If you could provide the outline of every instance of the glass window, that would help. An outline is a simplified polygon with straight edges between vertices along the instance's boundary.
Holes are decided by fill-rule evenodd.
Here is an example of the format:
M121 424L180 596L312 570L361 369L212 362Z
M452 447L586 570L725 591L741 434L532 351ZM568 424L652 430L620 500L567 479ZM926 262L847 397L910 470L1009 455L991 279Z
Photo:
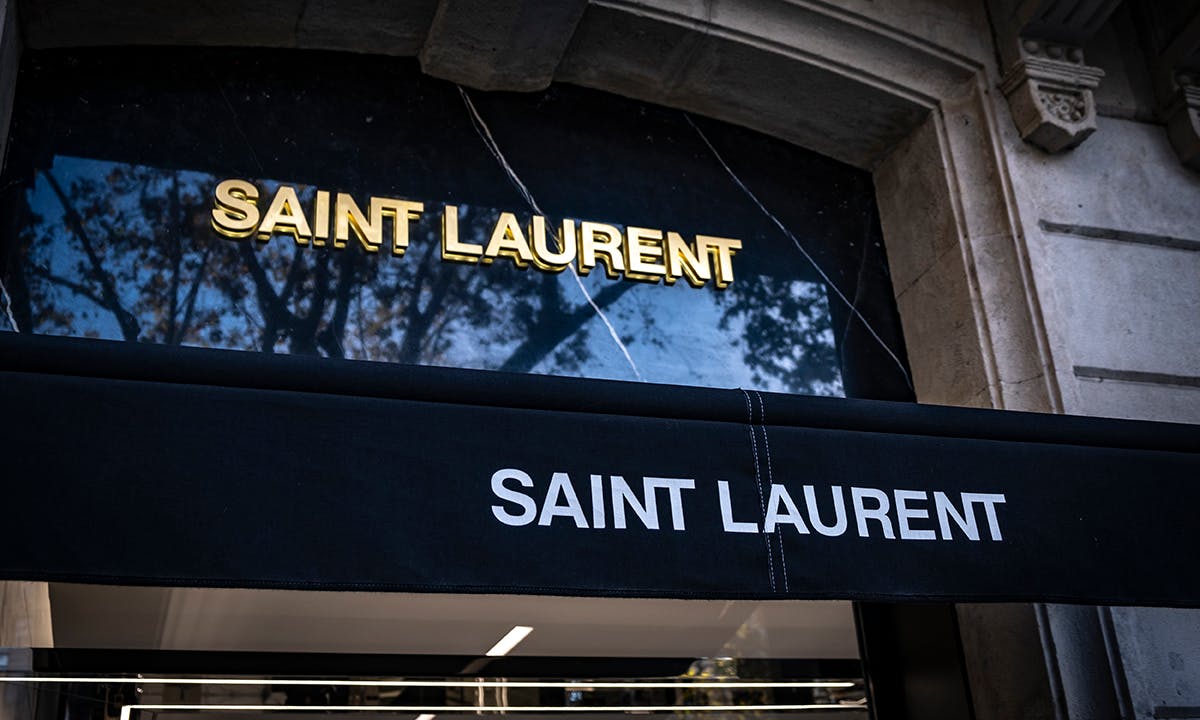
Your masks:
M50 717L179 720L328 717L445 720L467 717L533 718L580 716L593 720L630 720L647 715L674 720L784 720L788 718L864 720L869 714L851 604L837 601L735 601L337 592L99 586L52 583L55 649L0 651L0 709L16 720Z
M314 52L175 49L28 51L23 60L2 188L7 241L0 264L18 326L30 332L142 342L720 387L737 386L804 394L909 399L904 358L869 174L757 133L661 107L567 85L528 95L475 93L422 75L413 60Z

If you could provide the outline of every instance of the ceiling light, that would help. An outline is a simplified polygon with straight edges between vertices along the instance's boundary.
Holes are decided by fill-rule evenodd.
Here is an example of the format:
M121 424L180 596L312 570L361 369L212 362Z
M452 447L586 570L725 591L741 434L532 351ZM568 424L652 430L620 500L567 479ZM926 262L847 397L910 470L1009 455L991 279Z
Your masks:
M493 657L497 657L506 655L512 650L532 632L533 628L528 626L521 626L519 625L514 627L489 650L486 652L486 656Z

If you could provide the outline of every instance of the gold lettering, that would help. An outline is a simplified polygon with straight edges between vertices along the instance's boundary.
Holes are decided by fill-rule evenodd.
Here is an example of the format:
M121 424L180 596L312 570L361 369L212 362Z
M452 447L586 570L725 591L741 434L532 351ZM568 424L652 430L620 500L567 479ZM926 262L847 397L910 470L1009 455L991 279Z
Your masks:
M521 227L514 212L500 212L486 245L460 240L458 206L444 205L441 220L443 261L490 264L503 255L521 269L533 265L544 272L561 272L576 262L579 275L586 275L601 264L608 279L621 278L672 285L683 276L692 287L703 288L711 279L720 290L734 282L733 256L744 247L741 240L698 234L691 243L678 233L627 225L624 231L611 224L565 219L548 235L546 216L533 215L527 228ZM265 210L259 209L260 190L248 180L226 179L215 186L211 222L215 231L227 238L244 238L256 234L263 242L280 233L291 234L298 245L325 246L331 239L334 249L346 249L352 232L367 252L377 252L382 248L385 220L392 222L391 253L402 257L411 242L412 222L420 220L425 210L425 203L386 197L370 197L365 213L350 194L316 189L310 216L300 201L296 185L279 185Z
M457 205L446 205L443 212L442 227L442 256L443 260L466 263L476 263L483 252L483 248L480 244L459 241Z
M612 279L618 279L625 270L622 248L622 234L615 226L585 221L580 224L579 247L579 271L581 275L588 275L600 259L604 263L606 275ZM603 240L596 238L603 235Z
M308 245L312 235L310 227L299 201L295 188L289 185L280 185L264 216L258 230L258 239L267 242L274 233L290 233L298 245Z
M488 263L502 255L509 257L519 268L524 268L534 260L519 224L514 214L509 212L505 212L500 214L488 244L484 251L482 261Z
M724 289L734 281L731 257L742 248L741 240L699 235L697 235L697 248L705 247L708 253L712 254L716 261L715 284L718 289Z
M391 217L393 226L393 235L392 254L396 256L402 256L407 249L409 242L409 228L410 222L419 218L424 209L423 203L383 197L371 197L370 204L371 222L380 226L380 232L382 232L383 217Z
M260 218L260 212L256 204L259 194L258 188L248 181L236 179L227 179L217 185L214 192L214 207L212 211L212 226L216 232L226 237L235 239L248 237L254 233Z
M368 220L352 197L345 193L338 193L335 202L335 230L334 247L338 249L344 249L349 238L351 228L360 241L364 249L370 252L378 252L382 242L382 222L372 222Z
M560 234L557 238L558 249L552 250L548 244L544 217L536 214L531 221L530 235L532 240L533 260L535 266L544 271L553 272L560 272L568 266L575 258L577 251L574 221L568 219L563 221Z
M631 279L655 283L666 274L666 267L660 262L651 262L646 259L661 259L663 255L662 241L663 233L657 230L628 226L626 230L625 256L627 269L626 276Z
M330 195L329 191L318 190L316 194L314 213L314 235L313 245L320 247L325 246L326 242L329 238L329 215L330 207L329 203Z
M666 284L672 284L680 277L685 277L693 287L702 288L711 278L711 272L708 255L702 248L698 253L693 251L691 247L678 232L667 232Z

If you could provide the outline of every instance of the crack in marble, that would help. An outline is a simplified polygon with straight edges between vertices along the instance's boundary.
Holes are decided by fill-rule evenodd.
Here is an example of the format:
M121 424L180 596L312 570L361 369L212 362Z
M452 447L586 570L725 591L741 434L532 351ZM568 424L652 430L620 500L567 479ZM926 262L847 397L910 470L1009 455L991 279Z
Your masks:
M871 335L895 363L909 390L913 389L912 381L906 368L895 352L891 349L857 307L856 303L850 301L824 270L820 267L795 236L774 214L770 212L760 200L731 168L691 117L690 113L684 112L683 117L698 135L714 157L738 187L779 230L787 237L816 271L828 286L863 324Z
M462 86L456 85L471 118L473 127L489 151L501 166L511 182L532 210L539 215L545 215L526 186L506 159L495 140L489 128L475 107L468 94ZM587 302L606 327L610 336L622 353L638 381L644 381L644 378L613 324L588 291L574 266L568 266L577 286Z
M0 280L0 300L2 300L4 305L4 314L12 330L12 331L20 333L19 327L12 310L12 301L7 289L2 280Z

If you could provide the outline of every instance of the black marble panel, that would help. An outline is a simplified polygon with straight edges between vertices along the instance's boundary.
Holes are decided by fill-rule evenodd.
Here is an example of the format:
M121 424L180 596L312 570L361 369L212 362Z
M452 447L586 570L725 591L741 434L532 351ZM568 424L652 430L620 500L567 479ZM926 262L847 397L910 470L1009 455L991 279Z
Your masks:
M470 92L477 118L456 86L422 75L414 60L310 51L131 48L27 52L22 61L8 152L0 188L0 274L11 298L12 318L23 332L450 366L887 399L912 399L869 174L760 134L670 109L568 85L531 95ZM440 257L441 205L457 204L464 239L486 243L499 211L512 211L526 224L533 212L517 181L554 224L565 218L741 239L744 248L733 259L736 280L725 290L607 279L600 270L584 276L519 269L503 257L490 265L445 263ZM280 183L296 186L306 206L317 189L351 193L363 205L371 195L425 202L405 256L298 245L286 234L264 242L223 238L210 227L213 187L224 178L251 179L268 197ZM489 139L511 168L511 174L488 145Z

